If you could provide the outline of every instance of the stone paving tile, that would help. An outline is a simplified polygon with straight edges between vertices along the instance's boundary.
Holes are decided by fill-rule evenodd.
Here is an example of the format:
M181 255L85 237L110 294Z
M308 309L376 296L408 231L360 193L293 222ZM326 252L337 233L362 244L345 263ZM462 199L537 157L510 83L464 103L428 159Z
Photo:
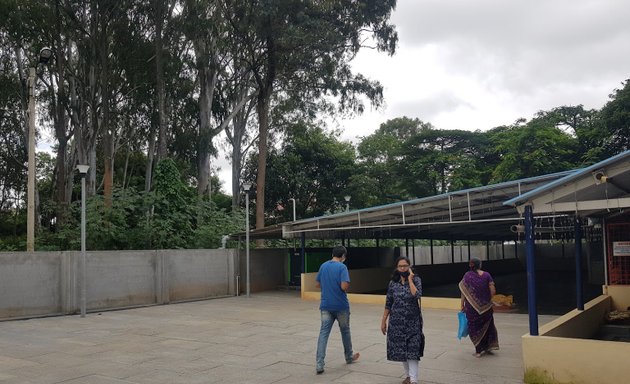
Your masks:
M385 338L380 331L381 305L353 304L351 311L351 326L354 350L362 353L357 364L345 365L339 328L333 328L328 345L325 374L315 375L315 353L320 321L317 301L301 301L297 292L266 292L253 294L251 298L238 297L89 314L84 318L71 316L0 322L0 384L65 384L94 383L98 384L189 383L250 383L263 384L330 383L400 383L403 378L402 364L385 360ZM496 314L495 319L499 332L501 348L495 355L477 359L472 356L474 349L469 340L458 341L455 336L457 321L455 311L424 309L425 329L427 345L420 367L421 384L509 384L522 383L521 335L528 331L527 316L515 314ZM541 316L538 321L542 324L554 318Z
M132 384L134 383L125 380L121 380L105 376L97 375L89 375L67 381L64 381L64 384Z

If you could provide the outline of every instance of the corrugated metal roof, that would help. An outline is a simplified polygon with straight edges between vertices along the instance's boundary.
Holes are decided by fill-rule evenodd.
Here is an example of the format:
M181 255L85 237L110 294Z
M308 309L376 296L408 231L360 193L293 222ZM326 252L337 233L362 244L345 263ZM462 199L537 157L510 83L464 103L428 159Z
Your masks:
M504 202L506 206L518 207L529 204L533 205L535 213L571 212L584 216L602 215L613 210L628 208L630 204L630 151L626 151L585 168L576 171L521 195Z
M625 205L630 186L630 150L606 160L585 168L473 188L401 202L283 223L250 231L251 239L296 238L304 236L308 239L432 239L455 240L514 240L518 236L510 230L512 226L522 223L522 218L514 207L534 201L539 207L537 219L542 227L551 222L557 228L556 223L574 214L575 209L556 209L571 203L575 206L576 199L583 201L598 199L608 197L608 204L613 197ZM594 177L598 172L607 177L604 183ZM602 210L579 210L583 214L594 214ZM239 234L232 237L244 236Z

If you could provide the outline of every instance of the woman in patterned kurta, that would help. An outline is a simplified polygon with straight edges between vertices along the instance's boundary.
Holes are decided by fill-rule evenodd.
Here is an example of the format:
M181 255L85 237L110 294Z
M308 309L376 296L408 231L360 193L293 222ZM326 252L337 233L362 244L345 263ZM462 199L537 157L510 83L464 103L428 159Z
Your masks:
M419 277L415 276L411 268L409 259L405 257L399 257L396 264L396 268L389 283L381 328L382 332L387 335L387 359L391 361L398 361L403 363L406 375L403 384L418 384L418 363L423 354L424 348L423 321L418 300L421 296L421 281Z

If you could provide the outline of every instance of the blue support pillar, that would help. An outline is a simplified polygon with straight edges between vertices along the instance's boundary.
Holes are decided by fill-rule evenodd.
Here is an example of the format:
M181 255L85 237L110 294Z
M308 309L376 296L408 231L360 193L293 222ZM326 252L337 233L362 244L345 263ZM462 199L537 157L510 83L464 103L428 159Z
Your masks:
M530 335L534 336L538 336L539 332L537 312L536 289L535 266L535 255L534 230L533 209L531 205L526 205L524 214L525 224L526 256L527 277L528 295L528 307L529 321Z
M584 310L583 288L582 265L582 238L581 221L579 217L576 217L575 222L575 252L576 274L576 292L577 306L576 306L578 310Z
M301 267L301 271L302 273L306 273L305 267L306 269L305 256L305 234L303 231L301 234L301 247L300 251L301 261L302 266Z

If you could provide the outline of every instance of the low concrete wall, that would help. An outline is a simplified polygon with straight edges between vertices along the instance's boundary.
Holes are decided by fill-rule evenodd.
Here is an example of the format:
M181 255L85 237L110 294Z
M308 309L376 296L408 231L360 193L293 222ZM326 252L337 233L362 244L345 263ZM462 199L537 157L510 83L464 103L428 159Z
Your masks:
M360 303L385 304L385 294L365 294L361 292L367 292L386 291L392 270L389 268L372 268L370 269L364 269L350 270L349 273L351 282L348 297L349 303ZM305 300L320 300L320 289L316 287L316 277L317 273L306 273L301 275L301 298ZM452 309L456 310L460 309L461 303L459 298L446 298L422 297L422 306L426 308Z
M540 327L539 332L540 336L547 336L571 338L582 339L586 339L594 337L604 323L604 317L606 313L610 311L611 303L611 297L602 295L585 304L585 308L582 312L576 309Z
M628 310L630 307L630 285L611 285L607 286L604 286L604 293L610 295L612 302L612 309L617 310Z
M629 287L608 287L608 295L603 295L585 304L585 311L574 310L551 322L540 327L540 336L531 336L527 334L522 337L523 360L526 383L548 382L550 383L615 384L628 382L627 358L630 354L630 343L614 341L593 340L588 338L594 336L602 326L605 313L611 310L615 301L614 292L623 291L627 295Z
M86 307L88 311L94 311L202 299L236 294L236 278L238 274L239 254L233 249L211 250L108 251L86 253L87 267ZM0 254L0 319L18 318L77 313L80 308L80 252L14 252ZM252 292L275 288L284 281L281 277L283 259L257 252L252 252ZM275 273L268 272L276 269L281 272Z
M0 318L18 317L62 313L62 308L75 307L76 299L68 297L65 292L76 292L76 261L73 257L59 253L0 253Z

